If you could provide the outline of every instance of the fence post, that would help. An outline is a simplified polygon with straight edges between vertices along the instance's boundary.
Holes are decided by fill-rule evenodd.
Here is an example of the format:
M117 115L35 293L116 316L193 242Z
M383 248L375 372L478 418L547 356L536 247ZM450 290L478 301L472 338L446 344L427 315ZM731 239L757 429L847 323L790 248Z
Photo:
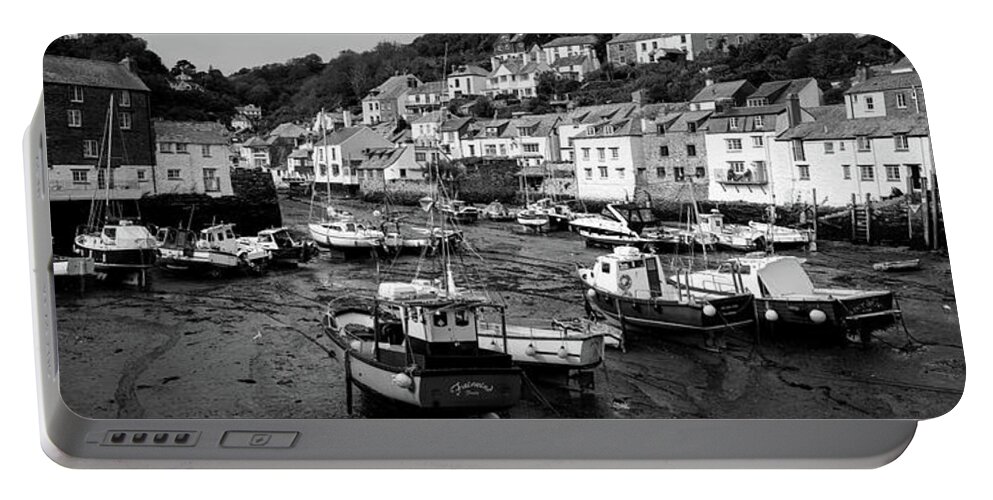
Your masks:
M871 232L872 225L873 213L871 203L871 194L866 193L865 209L866 229L866 244L871 245L872 243L872 230Z

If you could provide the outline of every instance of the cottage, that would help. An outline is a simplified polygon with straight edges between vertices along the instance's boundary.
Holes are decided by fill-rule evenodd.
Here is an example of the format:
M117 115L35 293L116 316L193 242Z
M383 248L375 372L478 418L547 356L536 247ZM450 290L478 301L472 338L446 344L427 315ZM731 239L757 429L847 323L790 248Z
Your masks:
M349 193L357 192L360 181L355 170L365 159L364 151L379 148L392 148L394 144L368 127L352 127L341 129L328 134L314 144L315 158L315 183L322 183L329 184L328 189Z
M451 99L484 94L487 83L488 71L478 66L468 65L464 65L455 68L447 78L447 90L448 98Z
M198 193L216 197L233 195L230 170L229 149L231 142L230 134L223 125L213 122L185 122L156 120L153 125L157 148L156 157L155 182L158 193Z
M405 117L407 113L406 106L406 98L408 93L422 85L421 81L413 75L406 74L391 77L383 83L370 91L362 101L363 121L364 125L372 125L383 122L394 122Z

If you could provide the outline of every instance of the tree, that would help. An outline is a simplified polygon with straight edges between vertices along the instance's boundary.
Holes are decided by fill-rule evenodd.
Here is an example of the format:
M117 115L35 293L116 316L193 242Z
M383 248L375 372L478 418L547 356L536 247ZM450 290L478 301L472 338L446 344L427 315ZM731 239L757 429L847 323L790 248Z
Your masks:
M479 97L470 108L470 112L477 117L486 118L494 116L496 109L493 105L489 97Z

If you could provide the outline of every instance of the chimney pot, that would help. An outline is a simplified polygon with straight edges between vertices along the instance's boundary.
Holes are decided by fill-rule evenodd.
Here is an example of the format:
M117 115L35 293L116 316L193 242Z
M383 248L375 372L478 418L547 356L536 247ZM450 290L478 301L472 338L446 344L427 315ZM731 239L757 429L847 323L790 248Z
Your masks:
M801 109L798 95L795 93L791 93L787 98L787 114L788 126L792 128L801 122Z

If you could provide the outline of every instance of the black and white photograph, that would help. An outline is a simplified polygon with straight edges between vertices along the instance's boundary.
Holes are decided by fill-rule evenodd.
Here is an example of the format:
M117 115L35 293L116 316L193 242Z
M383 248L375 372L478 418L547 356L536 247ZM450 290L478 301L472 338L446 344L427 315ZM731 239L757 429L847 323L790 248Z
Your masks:
M87 418L215 418L928 419L950 412L962 396L966 370L922 77L899 47L874 35L843 33L562 33L317 35L177 34L76 34L56 38L43 55L44 165L50 206L60 395L71 410Z

